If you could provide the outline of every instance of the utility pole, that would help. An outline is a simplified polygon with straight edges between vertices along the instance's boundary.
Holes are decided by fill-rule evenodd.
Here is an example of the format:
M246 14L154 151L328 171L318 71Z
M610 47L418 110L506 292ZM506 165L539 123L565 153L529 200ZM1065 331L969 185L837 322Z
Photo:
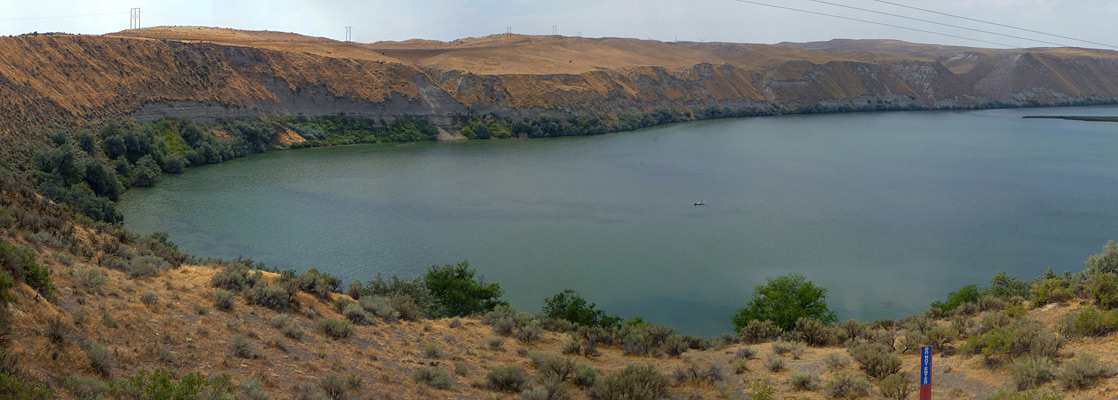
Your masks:
M512 35L512 28L511 26L507 26L506 29L506 37L511 37Z
M141 13L141 9L138 7L130 9L130 16L129 29L141 29L141 19L140 17Z
M557 25L552 25L552 36L557 36Z
M352 26L346 26L345 29L345 42L352 42Z

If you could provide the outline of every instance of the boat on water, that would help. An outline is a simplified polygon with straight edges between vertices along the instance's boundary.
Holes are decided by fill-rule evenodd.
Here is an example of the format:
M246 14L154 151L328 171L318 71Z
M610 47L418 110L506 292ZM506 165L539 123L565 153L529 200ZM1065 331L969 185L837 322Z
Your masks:
M705 205L705 201L704 201L701 200L694 203L695 206L700 206Z

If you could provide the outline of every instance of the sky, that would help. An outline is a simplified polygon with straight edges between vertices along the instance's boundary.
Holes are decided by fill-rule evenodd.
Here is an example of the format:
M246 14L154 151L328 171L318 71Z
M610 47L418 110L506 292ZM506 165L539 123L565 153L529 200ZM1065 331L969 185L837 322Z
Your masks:
M1118 42L1118 0L888 0L895 3L1068 37L1059 38L935 14L874 0L460 0L281 0L259 1L225 0L123 0L55 1L0 0L0 36L44 31L100 35L129 28L129 8L139 7L142 27L169 25L199 25L254 30L284 31L344 40L346 26L352 26L353 41L366 42L418 38L444 41L506 32L540 35L556 33L567 36L622 37L668 41L710 41L760 43L823 41L838 38L861 39L895 39L913 42L984 47L1045 47L1057 45L1114 49ZM842 7L853 7L1026 38L1019 39ZM889 24L884 26L749 3L760 3ZM959 37L907 30L899 27L942 33Z

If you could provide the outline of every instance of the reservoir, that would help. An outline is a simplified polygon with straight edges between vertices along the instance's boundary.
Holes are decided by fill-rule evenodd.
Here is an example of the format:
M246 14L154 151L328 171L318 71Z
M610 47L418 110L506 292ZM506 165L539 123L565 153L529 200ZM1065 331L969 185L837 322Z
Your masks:
M730 330L732 313L750 300L753 287L772 277L795 272L828 289L827 302L841 319L899 318L921 312L964 284L985 284L1001 269L1028 281L1048 269L1081 271L1088 256L1099 252L1108 239L1118 239L1118 124L1021 118L1026 115L1118 115L1118 107L940 111L789 116L693 122L609 135L518 141L500 140L453 143L383 144L272 152L191 169L178 176L164 176L154 187L129 190L119 203L127 228L144 233L163 231L191 255L232 259L244 255L278 269L322 269L347 281L383 275L419 276L431 265L466 261L489 281L500 282L510 303L522 311L539 312L545 298L570 288L608 312L668 325L682 332L711 336Z

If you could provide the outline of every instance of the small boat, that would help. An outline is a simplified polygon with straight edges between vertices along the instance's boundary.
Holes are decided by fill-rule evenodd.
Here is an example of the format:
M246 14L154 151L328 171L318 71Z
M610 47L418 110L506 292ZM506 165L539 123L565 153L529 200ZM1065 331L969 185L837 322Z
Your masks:
M701 201L701 200L699 201L694 203L695 206L700 206L705 205L705 201Z

